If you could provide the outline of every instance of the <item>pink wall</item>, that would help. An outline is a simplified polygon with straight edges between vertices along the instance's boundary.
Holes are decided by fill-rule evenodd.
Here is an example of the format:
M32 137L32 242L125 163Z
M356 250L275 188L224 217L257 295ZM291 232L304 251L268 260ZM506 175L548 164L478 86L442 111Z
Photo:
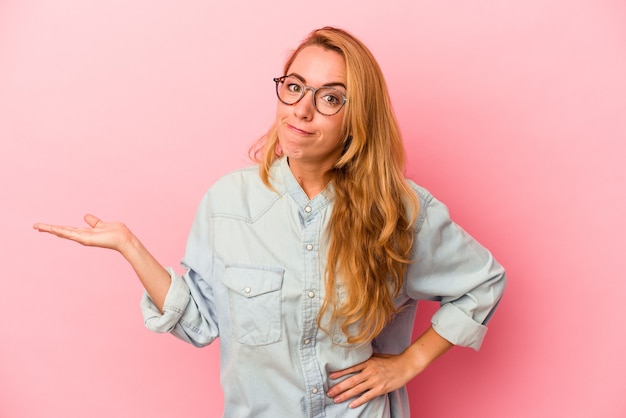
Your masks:
M510 285L481 352L456 348L410 384L414 415L428 418L469 417L626 417L626 338L623 301L626 290L624 271L626 124L626 4L618 0L442 1L318 1L313 3L249 2L3 0L0 4L0 159L2 288L0 350L0 417L218 417L221 411L217 345L200 351L167 336L153 335L144 329L138 306L141 287L119 256L41 235L29 229L34 221L79 224L85 211L129 224L164 264L178 266L195 207L206 188L221 174L247 163L246 149L270 125L275 101L271 79L279 73L286 54L311 29L328 24L344 27L361 37L371 47L385 71L409 151L409 174L448 204L456 220L493 251L509 270ZM418 320L423 327L434 307L426 304Z

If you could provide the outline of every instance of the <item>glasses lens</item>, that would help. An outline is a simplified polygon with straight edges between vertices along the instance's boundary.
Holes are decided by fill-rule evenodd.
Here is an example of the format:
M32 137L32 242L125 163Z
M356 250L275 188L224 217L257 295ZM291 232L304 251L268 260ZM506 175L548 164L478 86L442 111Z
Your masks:
M280 100L287 104L293 104L297 102L302 96L305 89L304 85L297 79L293 77L286 77L277 83L277 93Z
M275 79L276 83L276 91L279 99L284 103L290 105L297 103L303 97L307 90L315 91L314 103L316 108L319 113L330 116L339 112L343 106L346 100L343 92L337 89L329 87L323 87L316 90L310 87L306 87L298 78L290 76L287 76Z
M321 88L316 91L315 100L316 107L319 112L325 115L334 115L340 110L344 103L344 96L339 90L332 88Z

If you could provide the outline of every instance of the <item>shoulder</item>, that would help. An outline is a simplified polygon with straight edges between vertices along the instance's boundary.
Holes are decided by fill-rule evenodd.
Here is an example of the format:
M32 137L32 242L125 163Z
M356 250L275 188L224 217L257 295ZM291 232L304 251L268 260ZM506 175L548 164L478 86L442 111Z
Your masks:
M282 183L277 181L278 175L272 176L275 190L268 188L261 179L258 166L254 165L233 171L219 178L209 189L206 196L210 203L210 211L213 216L223 216L240 218L244 220L253 221L284 194ZM273 175L276 170L272 170Z
M407 179L407 182L417 196L419 206L418 209L418 214L415 225L415 231L417 234L421 230L424 223L429 215L429 210L433 203L439 203L429 191L425 188L415 183L413 180ZM429 216L433 216L432 214Z
M432 194L425 188L415 183L413 180L407 179L406 181L413 190L417 196L421 207L422 204L428 205L434 198Z
M209 191L213 193L219 193L225 190L231 189L234 187L238 189L247 188L253 188L259 184L263 184L259 174L258 166L254 165L252 165L235 170L223 175L210 187Z

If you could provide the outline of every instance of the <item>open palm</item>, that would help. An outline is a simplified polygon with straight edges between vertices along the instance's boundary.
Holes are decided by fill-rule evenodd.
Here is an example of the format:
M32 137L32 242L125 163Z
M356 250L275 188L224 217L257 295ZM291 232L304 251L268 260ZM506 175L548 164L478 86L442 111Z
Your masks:
M117 222L104 222L97 217L91 214L87 214L84 218L89 227L79 227L55 225L40 223L34 224L33 228L41 232L49 233L58 237L74 241L86 246L107 248L122 252L124 247L128 244L132 235L129 229L123 223Z

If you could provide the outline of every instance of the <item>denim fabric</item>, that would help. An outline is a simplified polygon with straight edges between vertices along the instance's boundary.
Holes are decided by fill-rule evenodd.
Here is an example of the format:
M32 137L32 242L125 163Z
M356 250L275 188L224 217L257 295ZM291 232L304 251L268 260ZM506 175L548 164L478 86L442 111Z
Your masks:
M486 332L485 325L500 300L505 284L504 270L487 251L450 219L447 209L424 189L411 183L421 202L412 257L415 262L408 268L404 288L395 301L402 310L375 340L363 345L348 345L345 336L333 326L325 326L328 332L318 328L317 319L324 296L324 270L328 245L324 232L332 210L332 185L312 199L303 192L284 158L272 165L271 176L275 191L270 190L261 182L257 167L249 167L224 176L211 187L201 202L191 230L182 264L186 271L182 276L169 269L172 283L161 313L145 293L141 304L146 326L155 332L170 332L179 338L201 348L219 337L221 360L221 379L225 400L225 417L396 417L410 417L406 388L375 399L356 409L348 409L348 402L335 404L324 394L335 382L329 380L328 374L366 360L375 352L398 354L410 344L418 300L438 300L442 305L432 318L433 329L452 343L478 349Z

